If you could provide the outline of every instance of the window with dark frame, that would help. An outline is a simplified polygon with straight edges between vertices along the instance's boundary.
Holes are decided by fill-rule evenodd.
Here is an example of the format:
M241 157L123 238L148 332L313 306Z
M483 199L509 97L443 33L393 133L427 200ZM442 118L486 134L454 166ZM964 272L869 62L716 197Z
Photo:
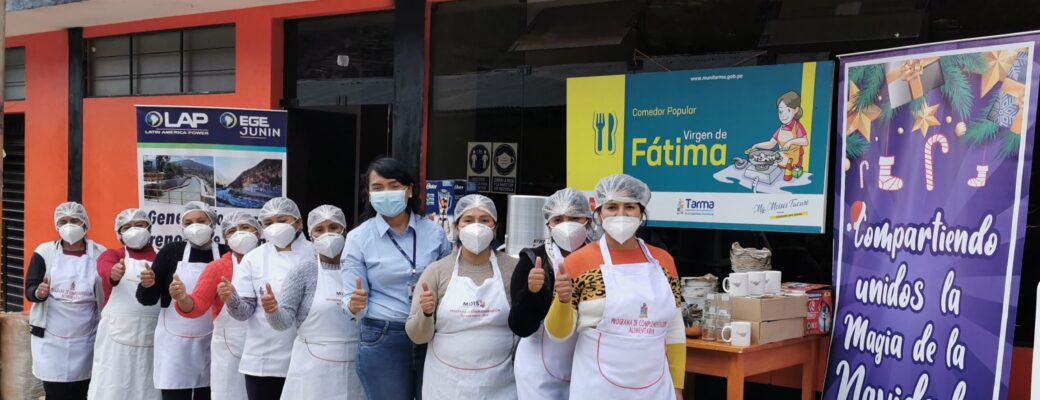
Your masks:
M228 93L235 91L235 29L233 25L216 26L96 38L88 40L88 96L94 97L181 94Z
M24 100L26 97L26 53L24 47L6 48L4 62L5 66L4 75L4 100Z

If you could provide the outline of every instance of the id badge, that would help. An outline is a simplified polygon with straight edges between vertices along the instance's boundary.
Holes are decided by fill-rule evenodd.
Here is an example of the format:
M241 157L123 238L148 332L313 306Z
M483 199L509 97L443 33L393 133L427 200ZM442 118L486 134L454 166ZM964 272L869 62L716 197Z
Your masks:
M414 296L414 290L416 286L416 284L413 280L408 286L408 297L409 305L411 304Z

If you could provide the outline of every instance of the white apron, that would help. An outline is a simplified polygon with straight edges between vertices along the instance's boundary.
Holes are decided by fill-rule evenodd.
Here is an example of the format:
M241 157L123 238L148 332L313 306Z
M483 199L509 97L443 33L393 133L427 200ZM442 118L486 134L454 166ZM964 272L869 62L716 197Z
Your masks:
M67 256L59 247L55 265L47 265L50 285L50 293L47 299L46 327L43 337L31 336L32 370L34 376L43 381L52 382L76 382L91 378L91 373L94 345L98 323L97 301L94 292L98 275L96 269L96 257L93 253L93 246L88 242L86 256Z
M459 277L459 261L460 253L456 260L452 277L436 311L435 334L429 344L424 366L422 397L427 400L500 399L516 399L517 395L511 361L515 338L508 326L509 306L496 256L493 252L490 258L494 274L479 287L470 278Z
M193 318L185 318L176 311L172 302L167 308L161 309L155 333L154 374L155 388L168 390L198 388L210 386L210 347L213 324L212 319L207 317ZM207 263L189 263L191 248L190 244L185 244L184 254L175 271L185 286L187 293L192 291ZM220 258L218 248L214 244L211 248L214 261Z
M292 352L292 345L296 337L295 327L282 331L274 330L266 320L265 313L259 299L266 290L265 286L268 282L276 294L281 291L284 279L293 266L302 261L316 256L312 244L301 235L292 244L292 251L278 252L274 245L269 243L258 248L249 253L251 282L245 282L239 279L235 279L235 285L241 297L245 293L258 299L254 313L247 322L247 334L239 370L243 374L261 377L286 377Z
M603 318L597 327L579 332L572 372L572 381L578 383L571 386L570 399L622 399L655 400L674 399L675 389L669 372L666 354L666 338L668 327L678 311L670 284L662 269L641 240L639 244L648 261L644 263L620 265L613 265L605 238L601 238L600 247L604 263L601 267L606 293Z
M520 400L562 399L569 399L571 368L577 336L573 335L563 341L558 341L549 337L543 322L538 330L530 336L520 340L516 352L514 367L518 396ZM555 243L547 243L546 248L552 259L553 270L557 275L563 267L563 258L560 250Z
M94 349L93 376L89 385L88 400L119 400L130 399L157 400L161 398L161 392L155 388L153 381L153 350L155 329L160 309L159 305L145 306L139 303L136 298L136 290L140 282L140 275L148 261L131 258L129 252L124 248L125 254L123 261L125 272L118 285L113 286L109 299L101 313L101 319L98 330L98 337Z
M356 321L351 321L341 305L345 290L341 271L323 269L319 258L316 288L308 314L298 329L292 351L292 355L281 399L286 400L323 400L327 399L362 400L366 398L355 367L359 337L359 327Z
M210 369L211 396L212 400L247 400L244 375L238 371L244 345L247 328L246 322L236 320L230 316L224 306L213 323L214 329L211 346L211 357L212 363ZM231 253L232 271L231 282L238 273L238 258Z

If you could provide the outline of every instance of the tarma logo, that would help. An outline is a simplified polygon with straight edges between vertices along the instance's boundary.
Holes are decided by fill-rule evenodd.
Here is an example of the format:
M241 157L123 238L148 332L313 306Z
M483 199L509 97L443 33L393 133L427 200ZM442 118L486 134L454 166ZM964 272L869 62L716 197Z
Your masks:
M593 131L595 136L594 143L594 153L598 155L603 154L615 154L617 145L615 137L618 125L617 119L614 113L594 113L593 124Z
M229 112L225 112L220 115L219 120L220 124L225 128L234 128L237 124L237 117L233 113Z
M149 111L145 116L145 123L154 128L159 127L163 123L163 119L162 114L156 111Z
M679 199L677 207L677 214L682 215L715 215L715 201L700 200L685 198L687 199Z

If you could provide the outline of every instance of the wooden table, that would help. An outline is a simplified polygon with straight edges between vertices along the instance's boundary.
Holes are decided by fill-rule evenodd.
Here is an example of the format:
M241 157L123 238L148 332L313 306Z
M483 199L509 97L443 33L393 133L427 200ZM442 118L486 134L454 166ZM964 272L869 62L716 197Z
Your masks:
M741 348L724 343L697 339L688 339L686 371L692 373L727 378L727 400L742 400L744 396L744 382L747 377L800 365L802 366L802 400L813 400L815 393L818 343L815 335L801 338Z

